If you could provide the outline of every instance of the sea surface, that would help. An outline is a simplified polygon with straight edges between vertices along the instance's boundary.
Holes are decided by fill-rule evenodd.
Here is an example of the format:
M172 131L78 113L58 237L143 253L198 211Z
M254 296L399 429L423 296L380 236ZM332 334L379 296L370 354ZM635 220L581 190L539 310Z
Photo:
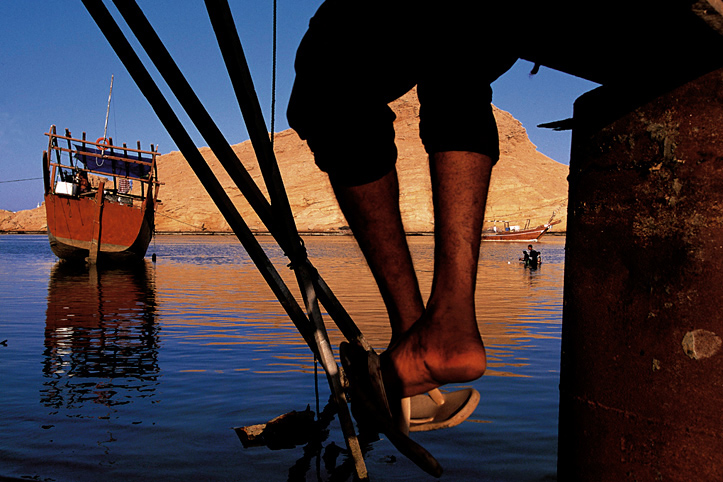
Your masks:
M342 434L335 418L322 434L322 443L304 442L293 448L242 447L233 427L264 423L286 412L328 408L329 388L320 367L316 373L313 356L237 240L227 236L156 236L143 264L133 269L92 270L67 266L52 255L46 236L0 235L0 477L53 481L322 481L353 480ZM411 435L437 458L445 470L442 481L555 481L556 465L559 368L563 281L564 237L548 236L536 245L544 261L538 269L525 268L518 260L526 244L483 243L476 299L478 320L489 358L489 373L469 385L481 392L481 401L469 420L454 428ZM352 237L312 236L304 238L311 260L375 348L384 348L390 335L383 304ZM365 446L365 461L372 481L433 480L404 457L384 437ZM417 235L409 239L424 294L431 286L433 238ZM260 237L261 243L295 294L294 278L283 255L270 237ZM343 339L326 316L333 348Z

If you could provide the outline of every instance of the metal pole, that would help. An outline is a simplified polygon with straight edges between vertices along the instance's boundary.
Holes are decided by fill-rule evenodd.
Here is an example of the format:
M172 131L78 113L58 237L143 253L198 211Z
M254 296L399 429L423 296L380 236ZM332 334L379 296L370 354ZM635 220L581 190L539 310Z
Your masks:
M112 75L111 77L110 88L107 106L107 110L105 120L104 133L103 138L107 140L107 130L109 114L112 95L113 84L114 76Z

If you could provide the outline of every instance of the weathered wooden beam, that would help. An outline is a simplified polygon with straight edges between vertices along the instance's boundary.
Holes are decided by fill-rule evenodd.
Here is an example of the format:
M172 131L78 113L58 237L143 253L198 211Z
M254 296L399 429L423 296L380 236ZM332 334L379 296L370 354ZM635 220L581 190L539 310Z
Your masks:
M714 30L723 36L723 0L696 0L691 6L691 10L700 18Z
M514 12L514 19L509 26L509 40L520 52L519 57L541 65L602 84L624 84L639 76L679 77L682 84L716 68L723 45L723 0L671 0L663 2L656 0L609 0L605 2L581 2L577 0L561 0L553 2L530 2Z
M283 414L265 423L233 428L244 447L266 446L273 450L286 448L290 448L308 443L315 436L320 428L315 420L315 414L308 405L305 411L294 411Z
M100 180L94 200L96 205L95 209L95 213L93 221L91 241L90 240L88 263L94 266L98 261L101 243L102 229L102 216L104 204L104 196L105 180Z

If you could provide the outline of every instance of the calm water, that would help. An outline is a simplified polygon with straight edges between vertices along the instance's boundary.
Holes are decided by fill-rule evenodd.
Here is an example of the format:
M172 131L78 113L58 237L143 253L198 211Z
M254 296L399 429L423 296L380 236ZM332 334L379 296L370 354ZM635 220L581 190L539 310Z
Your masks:
M318 456L312 445L273 451L265 447L243 448L231 427L267 422L276 415L316 405L314 363L308 349L234 237L159 236L149 249L158 259L134 271L70 269L56 261L44 236L0 236L0 475L58 481L208 480L213 481L349 480L342 433L334 420ZM564 237L547 237L537 246L546 262L537 271L524 268L517 260L525 244L483 244L477 299L478 320L490 357L488 374L472 384L483 396L472 418L454 429L413 434L446 468L441 480L520 481L555 480ZM390 337L380 297L351 237L310 237L305 239L312 260L374 347L384 347ZM367 446L366 462L372 480L434 480L404 458L384 439ZM412 237L410 241L424 291L428 292L431 281L432 238ZM289 284L294 278L270 238L259 238ZM324 375L318 375L321 408L330 395ZM333 347L342 340L338 332L329 326Z

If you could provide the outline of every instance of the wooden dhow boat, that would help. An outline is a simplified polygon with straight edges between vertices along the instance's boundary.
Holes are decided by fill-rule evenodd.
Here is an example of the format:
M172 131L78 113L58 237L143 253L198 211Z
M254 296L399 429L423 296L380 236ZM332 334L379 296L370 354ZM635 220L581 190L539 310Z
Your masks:
M526 242L536 242L553 227L552 226L561 222L561 220L551 221L545 224L533 228L529 228L529 219L527 225L522 230L518 227L509 225L509 222L504 222L504 229L498 230L494 228L490 230L483 232L482 237L482 241L503 241Z
M141 150L139 141L136 148L114 146L111 139L102 137L93 142L87 140L84 132L81 139L73 138L67 128L64 135L58 135L54 124L46 134L49 138L48 149L43 154L44 187L48 237L52 251L61 259L81 261L86 260L90 263L103 262L125 262L143 259L154 232L154 220L160 184L157 180L157 151L152 144L150 151Z

